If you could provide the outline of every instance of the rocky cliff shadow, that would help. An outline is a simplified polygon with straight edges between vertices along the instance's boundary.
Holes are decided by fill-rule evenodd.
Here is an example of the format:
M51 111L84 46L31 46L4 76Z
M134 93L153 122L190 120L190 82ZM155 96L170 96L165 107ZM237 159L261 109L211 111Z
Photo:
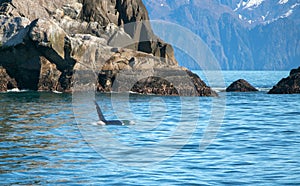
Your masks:
M40 62L40 58L37 51L34 49L35 47L32 42L29 44L17 46L13 48L2 49L0 53L0 65L4 67L5 68L8 75L17 82L17 86L19 89L38 90L38 84L40 76L41 65ZM11 88L13 87L9 87L7 88Z

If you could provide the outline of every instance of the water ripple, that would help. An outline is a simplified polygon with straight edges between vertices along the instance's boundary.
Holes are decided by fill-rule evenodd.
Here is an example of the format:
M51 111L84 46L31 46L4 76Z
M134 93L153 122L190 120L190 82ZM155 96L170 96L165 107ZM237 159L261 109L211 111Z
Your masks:
M226 99L226 112L222 127L213 143L204 151L199 151L199 144L210 119L212 98L202 98L198 100L189 97L190 104L178 109L181 100L173 97L162 97L163 102L150 101L153 97L136 95L132 98L134 102L131 108L136 114L149 119L147 125L154 123L155 127L140 128L124 126L120 127L112 126L106 127L120 142L135 148L127 151L116 148L103 148L101 152L114 154L116 158L129 155L126 161L143 163L142 156L148 156L145 148L151 147L169 137L171 133L175 131L179 120L176 116L180 114L183 108L188 108L183 123L188 125L189 121L198 121L198 125L190 138L186 138L187 143L181 146L174 141L184 139L184 136L176 136L173 143L165 143L162 149L156 149L153 153L158 156L163 154L162 150L179 148L179 151L162 161L143 167L123 166L118 163L105 158L102 154L94 150L86 140L79 129L73 114L70 95L26 92L17 94L16 93L0 94L2 107L0 114L0 185L91 185L188 185L300 185L300 130L299 123L300 95L268 95L262 92L252 93L220 93L220 98L212 99ZM166 119L161 119L157 126L156 119L151 120L151 112L160 113L160 107L162 111L169 110L166 114L160 114ZM104 126L87 125L86 130L93 136L98 130L102 130ZM98 95L96 100L110 103L110 97L106 95ZM114 118L115 114L108 111L108 117ZM149 103L156 108L149 111ZM193 112L196 106L201 114ZM108 103L106 109L112 108ZM157 105L164 103L163 108Z

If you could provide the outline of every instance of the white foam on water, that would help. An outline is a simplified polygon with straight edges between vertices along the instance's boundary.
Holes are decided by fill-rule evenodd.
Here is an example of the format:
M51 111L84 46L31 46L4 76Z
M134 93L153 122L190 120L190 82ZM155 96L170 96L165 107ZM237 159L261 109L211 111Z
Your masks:
M64 92L54 91L53 92L53 93L58 94L62 94Z
M8 94L10 92L26 92L30 90L23 89L25 90L21 90L17 88L15 88L7 90Z

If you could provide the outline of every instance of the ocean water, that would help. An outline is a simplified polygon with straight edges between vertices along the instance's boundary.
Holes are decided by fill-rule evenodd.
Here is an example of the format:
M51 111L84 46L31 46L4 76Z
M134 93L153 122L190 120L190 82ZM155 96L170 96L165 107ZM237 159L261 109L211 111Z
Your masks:
M226 71L223 74L224 83L214 81L215 75L209 75L206 79L212 87L218 90L220 96L215 98L173 97L145 96L134 94L98 94L90 93L66 94L31 92L13 92L0 94L0 185L300 185L300 95L267 95L267 91L282 78L287 76L289 72L253 71L244 72ZM222 91L226 86L242 77L261 90L253 93L226 93ZM130 125L118 126L103 126L97 125L97 115L92 100L97 100L107 119L121 119L133 121ZM204 79L204 73L196 72Z

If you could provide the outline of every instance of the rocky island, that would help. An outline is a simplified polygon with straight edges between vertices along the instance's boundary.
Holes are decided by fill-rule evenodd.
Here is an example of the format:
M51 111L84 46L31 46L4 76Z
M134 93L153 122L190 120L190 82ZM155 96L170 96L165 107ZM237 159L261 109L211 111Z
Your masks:
M295 69L291 70L290 74L287 78L283 78L282 80L278 82L278 84L273 87L268 93L271 94L299 94L300 92L300 67L297 69Z
M141 0L115 0L111 1L93 0L68 0L64 1L56 0L49 1L45 0L34 1L28 0L1 0L0 5L0 78L0 91L6 91L14 88L41 91L49 91L72 92L73 84L85 77L88 72L94 72L97 76L95 84L99 92L120 91L132 91L144 94L195 96L216 96L217 94L201 80L198 76L187 69L179 66L175 58L172 46L163 41L154 34L148 20L148 13ZM83 89L92 82L83 80L79 83Z
M234 82L228 87L227 86L226 92L253 92L258 91L258 90L245 80L244 79L240 79Z

